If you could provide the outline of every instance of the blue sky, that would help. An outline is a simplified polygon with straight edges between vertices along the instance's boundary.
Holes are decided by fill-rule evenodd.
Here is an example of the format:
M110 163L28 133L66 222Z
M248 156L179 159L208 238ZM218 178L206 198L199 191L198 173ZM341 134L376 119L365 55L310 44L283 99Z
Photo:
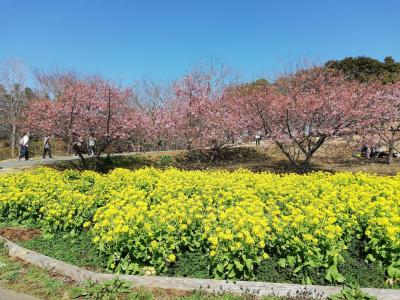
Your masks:
M162 80L174 79L189 69L191 65L201 60L208 60L213 57L238 70L245 80L254 79L262 75L271 77L278 72L283 64L303 58L323 62L329 59L338 59L348 56L368 55L382 60L388 54L400 61L400 0L304 0L258 1L196 0L143 1L115 0L111 1L91 0L0 0L0 62L9 59L21 60L31 68L73 68L88 73L101 73L107 77L128 82L146 75Z

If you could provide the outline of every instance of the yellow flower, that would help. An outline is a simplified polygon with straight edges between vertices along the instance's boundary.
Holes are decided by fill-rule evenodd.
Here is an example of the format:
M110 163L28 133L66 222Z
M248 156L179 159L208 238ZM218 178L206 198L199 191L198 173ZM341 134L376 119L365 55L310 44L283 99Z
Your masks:
M218 238L216 237L209 237L208 239L210 243L214 246L218 245Z
M173 254L169 254L168 257L168 261L171 262L175 262L176 258L177 257Z
M154 240L153 241L152 240L150 244L151 248L156 249L158 248L158 242Z

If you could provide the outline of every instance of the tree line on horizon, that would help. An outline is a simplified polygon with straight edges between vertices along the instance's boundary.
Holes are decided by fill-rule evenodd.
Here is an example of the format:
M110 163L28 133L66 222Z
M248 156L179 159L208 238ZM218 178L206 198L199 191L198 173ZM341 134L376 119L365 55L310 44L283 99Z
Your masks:
M396 145L400 140L400 63L387 56L383 62L368 57L348 58L337 61L329 61L322 66L300 65L292 70L283 72L273 83L263 79L247 83L240 83L235 73L221 65L197 66L179 79L165 86L146 77L130 88L96 75L85 76L74 72L35 72L40 88L34 91L24 84L22 72L15 63L5 64L0 76L0 136L10 141L10 149L14 157L17 137L28 130L38 136L50 134L63 142L69 151L74 142L92 135L97 139L98 156L103 152L132 150L139 147L146 150L210 148L216 157L221 149L240 139L252 138L254 133L260 131L265 138L275 143L292 165L300 171L308 171L313 156L326 141L339 137L344 138L361 137L362 143L371 145L378 144L386 146L389 150L388 162L391 164Z

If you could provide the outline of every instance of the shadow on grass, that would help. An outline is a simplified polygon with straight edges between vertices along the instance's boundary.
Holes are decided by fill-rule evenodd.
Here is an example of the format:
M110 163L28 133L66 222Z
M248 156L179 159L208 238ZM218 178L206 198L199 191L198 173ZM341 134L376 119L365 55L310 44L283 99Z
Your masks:
M133 170L145 167L156 167L162 169L172 167L184 170L222 170L233 171L239 169L247 169L254 172L270 172L279 174L290 173L299 173L299 171L289 163L282 154L273 148L243 147L230 147L219 150L221 151L217 153L210 150L197 150L175 153L156 152L151 154L146 153L105 157L100 158L101 169L103 173L107 173L113 169L118 168L124 168ZM381 175L394 175L400 172L400 165L398 161L389 166L384 158L372 159L368 159L351 156L351 153L332 154L330 157L328 151L322 151L319 155L314 158L310 167L309 172L323 171L331 173L341 171L359 172L358 171L373 173ZM52 167L59 170L72 169L83 170L85 169L79 159L53 163ZM96 170L95 158L86 158L87 169L92 170Z

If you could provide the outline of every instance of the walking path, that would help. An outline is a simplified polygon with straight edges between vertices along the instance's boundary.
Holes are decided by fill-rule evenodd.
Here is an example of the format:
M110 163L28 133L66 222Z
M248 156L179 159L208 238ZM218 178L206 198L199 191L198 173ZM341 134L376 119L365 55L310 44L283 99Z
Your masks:
M23 160L19 161L16 159L0 160L0 174L3 173L13 172L14 171L41 165L49 165L56 162L65 161L79 160L78 156L71 155L67 156L57 156L51 159L49 158L44 159L36 157L32 158L27 161ZM120 156L143 155L160 154L171 153L175 153L180 151L174 150L169 151L157 151L139 152L135 152L113 153L109 156ZM101 157L106 157L108 154L102 154ZM85 158L88 158L87 155L84 155Z
M39 300L39 298L36 298L26 294L13 291L6 288L5 287L0 285L0 300Z
M9 172L13 170L23 169L35 166L44 165L49 165L56 162L64 161L79 160L78 156L71 155L67 156L58 156L52 159L48 158L44 159L36 157L31 158L27 161L23 160L18 161L17 159L12 159L0 161L0 173ZM111 156L118 156L131 155L138 154L138 152L132 152L128 153L115 153L109 155ZM106 157L108 154L102 154L101 157ZM85 155L84 156L85 158L89 158ZM145 151L141 153L146 153Z
M53 159L32 158L27 161L23 160L19 161L15 159L13 161L12 159L8 160L0 161L0 169L8 169L21 168L39 165L44 165L53 163L56 161L60 161L75 160L80 158L73 156L63 156L61 157L57 157Z
M0 160L0 173L8 172L17 169L21 169L28 168L32 166L45 165L49 165L55 162L60 161L64 161L79 160L79 157L72 155L67 156L57 156L52 159L48 158L44 159L36 157L32 158L27 161L23 160L19 161L15 159ZM162 150L160 151L133 152L117 153L113 153L109 156L125 156L134 155L141 154L139 155L152 154L163 154L178 153L183 150ZM236 146L243 147L254 147L254 143L244 143ZM102 154L101 157L107 156L107 154ZM87 157L85 154L84 156L86 159Z

